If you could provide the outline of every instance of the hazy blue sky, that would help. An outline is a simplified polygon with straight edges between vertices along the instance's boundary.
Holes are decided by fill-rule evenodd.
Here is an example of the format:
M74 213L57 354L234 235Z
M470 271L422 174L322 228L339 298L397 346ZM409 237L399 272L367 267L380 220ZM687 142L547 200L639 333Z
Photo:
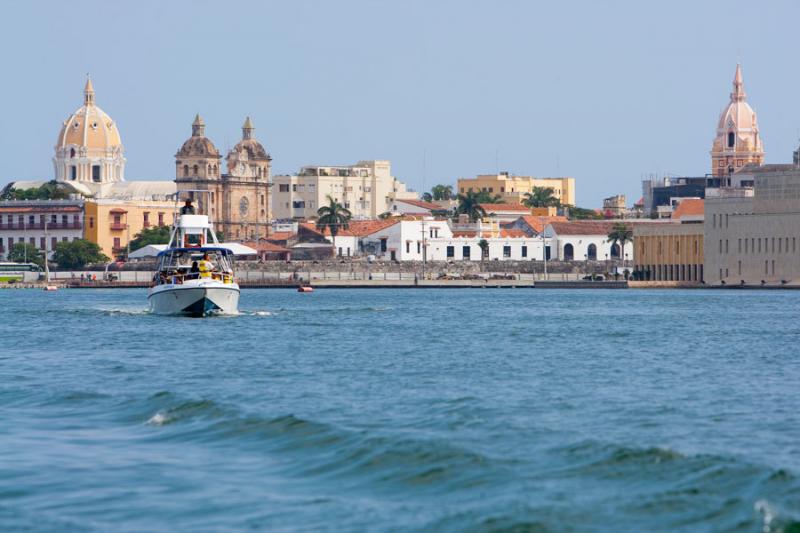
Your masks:
M52 178L52 152L61 123L81 104L85 73L91 72L99 105L118 122L127 154L127 179L173 179L175 152L187 137L196 111L206 119L208 135L222 151L236 143L246 114L254 119L257 135L273 156L274 173L287 173L309 164L349 164L361 159L391 159L395 175L417 189L499 169L538 176L565 175L576 177L578 204L596 207L604 196L626 192L630 204L640 196L642 176L652 173L703 175L709 168L709 151L719 111L727 102L736 62L742 61L747 94L758 115L769 162L790 162L800 126L796 57L799 2L690 2L374 1L201 2L157 1L12 2L4 6L4 29L0 35L3 67L0 181Z

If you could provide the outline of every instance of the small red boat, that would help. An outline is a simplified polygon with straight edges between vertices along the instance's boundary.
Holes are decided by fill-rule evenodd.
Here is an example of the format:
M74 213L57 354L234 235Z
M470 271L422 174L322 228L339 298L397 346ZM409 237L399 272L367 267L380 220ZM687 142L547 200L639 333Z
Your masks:
M309 286L300 286L299 288L298 286L297 292L304 293L309 293L313 292L313 288Z

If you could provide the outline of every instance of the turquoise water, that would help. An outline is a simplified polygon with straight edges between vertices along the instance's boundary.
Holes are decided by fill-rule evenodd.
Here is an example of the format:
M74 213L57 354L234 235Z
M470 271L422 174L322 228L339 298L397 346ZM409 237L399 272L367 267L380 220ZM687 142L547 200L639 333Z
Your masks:
M319 290L310 295L283 290L244 290L241 316L198 319L151 316L145 312L144 290L0 291L0 530L105 531L329 530L738 531L792 531L800 518L800 322L800 293L787 291L365 290Z

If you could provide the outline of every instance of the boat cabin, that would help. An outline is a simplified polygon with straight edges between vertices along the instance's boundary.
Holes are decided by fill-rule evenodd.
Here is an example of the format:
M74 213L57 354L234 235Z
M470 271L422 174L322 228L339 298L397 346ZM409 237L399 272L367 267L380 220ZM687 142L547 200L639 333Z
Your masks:
M158 254L157 270L154 281L156 285L165 284L182 284L189 280L201 280L205 279L220 281L224 283L233 283L233 253L226 248L212 247L182 247L180 248L168 248Z

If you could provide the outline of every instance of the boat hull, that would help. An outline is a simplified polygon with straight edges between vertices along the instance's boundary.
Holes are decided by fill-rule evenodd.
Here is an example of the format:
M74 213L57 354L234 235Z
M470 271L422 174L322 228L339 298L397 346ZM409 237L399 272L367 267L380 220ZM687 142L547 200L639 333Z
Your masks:
M181 315L201 317L213 314L238 314L239 288L237 284L225 284L215 281L200 281L193 283L160 285L152 288L148 296L149 307L152 313L164 315Z

